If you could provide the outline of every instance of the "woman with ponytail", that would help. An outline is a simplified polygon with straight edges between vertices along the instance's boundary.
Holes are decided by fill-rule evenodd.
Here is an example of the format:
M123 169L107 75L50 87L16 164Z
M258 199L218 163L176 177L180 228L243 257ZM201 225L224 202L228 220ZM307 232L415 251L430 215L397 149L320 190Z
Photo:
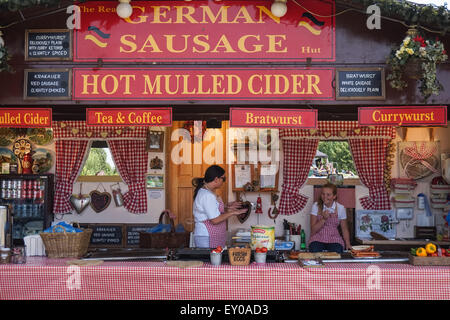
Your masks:
M311 227L311 233L309 241L309 251L313 252L328 251L342 253L344 248L351 249L350 239L346 216L346 211L343 205L339 204L337 201L337 188L334 184L328 183L323 186L320 198L312 207L310 223ZM341 226L342 236L339 233L338 226Z
M247 212L247 208L241 208L240 202L233 202L225 206L221 198L214 192L224 184L226 178L224 169L216 165L212 165L206 171L204 177L200 178L195 178L192 182L195 188L194 194L193 213L195 222L194 233L194 239L196 247L207 248L216 248L218 245L224 247L227 239L226 226L226 220L233 216Z

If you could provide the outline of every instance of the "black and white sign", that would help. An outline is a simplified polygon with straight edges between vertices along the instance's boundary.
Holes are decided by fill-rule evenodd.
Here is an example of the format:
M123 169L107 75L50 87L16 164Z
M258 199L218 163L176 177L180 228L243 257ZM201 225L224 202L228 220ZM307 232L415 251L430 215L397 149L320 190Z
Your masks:
M37 30L26 30L25 39L25 61L47 61L72 60L72 34L70 30L64 29L56 29L44 30L41 29Z
M384 68L361 68L357 69L341 68L336 68L336 100L385 100L385 85Z
M26 69L24 76L24 99L63 100L71 100L71 84L72 78L70 69Z

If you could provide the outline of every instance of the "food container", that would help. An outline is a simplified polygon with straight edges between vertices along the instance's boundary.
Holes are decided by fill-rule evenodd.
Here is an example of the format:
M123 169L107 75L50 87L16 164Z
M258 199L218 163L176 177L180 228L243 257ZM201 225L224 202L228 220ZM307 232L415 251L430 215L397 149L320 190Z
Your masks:
M44 256L46 255L45 251L45 247L42 239L40 235L30 235L24 237L25 248L25 252L26 256Z
M1 249L0 247L0 264L6 264L10 263L10 258L11 256L10 252L10 248L6 248L2 247Z
M216 266L221 265L222 259L222 253L215 252L211 252L210 254L210 258L211 264Z
M254 255L254 259L256 263L260 263L262 264L266 263L266 259L267 255L265 252L255 252Z
M275 236L275 230L274 226L268 226L259 225L255 226L251 226L251 249L253 250L257 248L264 247L265 247L269 250L273 250L274 248Z

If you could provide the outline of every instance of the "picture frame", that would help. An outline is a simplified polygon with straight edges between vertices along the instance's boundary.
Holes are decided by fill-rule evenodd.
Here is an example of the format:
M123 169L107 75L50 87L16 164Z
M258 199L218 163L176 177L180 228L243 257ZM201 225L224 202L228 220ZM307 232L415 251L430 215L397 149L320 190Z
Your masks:
M254 165L250 164L233 164L232 167L232 190L235 191L245 191L244 186L248 183L252 183L254 179Z
M150 159L149 162L149 166L150 170L162 170L164 166L164 162L163 159L159 158L157 154L156 156Z
M164 175L162 174L147 174L146 179L146 188L149 189L164 189Z
M147 133L146 146L146 151L151 152L163 152L164 140L164 132L162 131L148 131Z
M258 174L260 186L260 190L261 192L266 191L278 191L279 169L279 165L275 163L265 164L260 163L258 166Z

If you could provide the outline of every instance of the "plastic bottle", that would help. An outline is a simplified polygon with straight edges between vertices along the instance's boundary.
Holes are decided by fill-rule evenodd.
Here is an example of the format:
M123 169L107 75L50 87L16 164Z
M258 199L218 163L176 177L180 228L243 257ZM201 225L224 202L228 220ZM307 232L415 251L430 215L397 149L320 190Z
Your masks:
M300 250L306 250L306 237L305 232L302 228L301 233L301 239Z

